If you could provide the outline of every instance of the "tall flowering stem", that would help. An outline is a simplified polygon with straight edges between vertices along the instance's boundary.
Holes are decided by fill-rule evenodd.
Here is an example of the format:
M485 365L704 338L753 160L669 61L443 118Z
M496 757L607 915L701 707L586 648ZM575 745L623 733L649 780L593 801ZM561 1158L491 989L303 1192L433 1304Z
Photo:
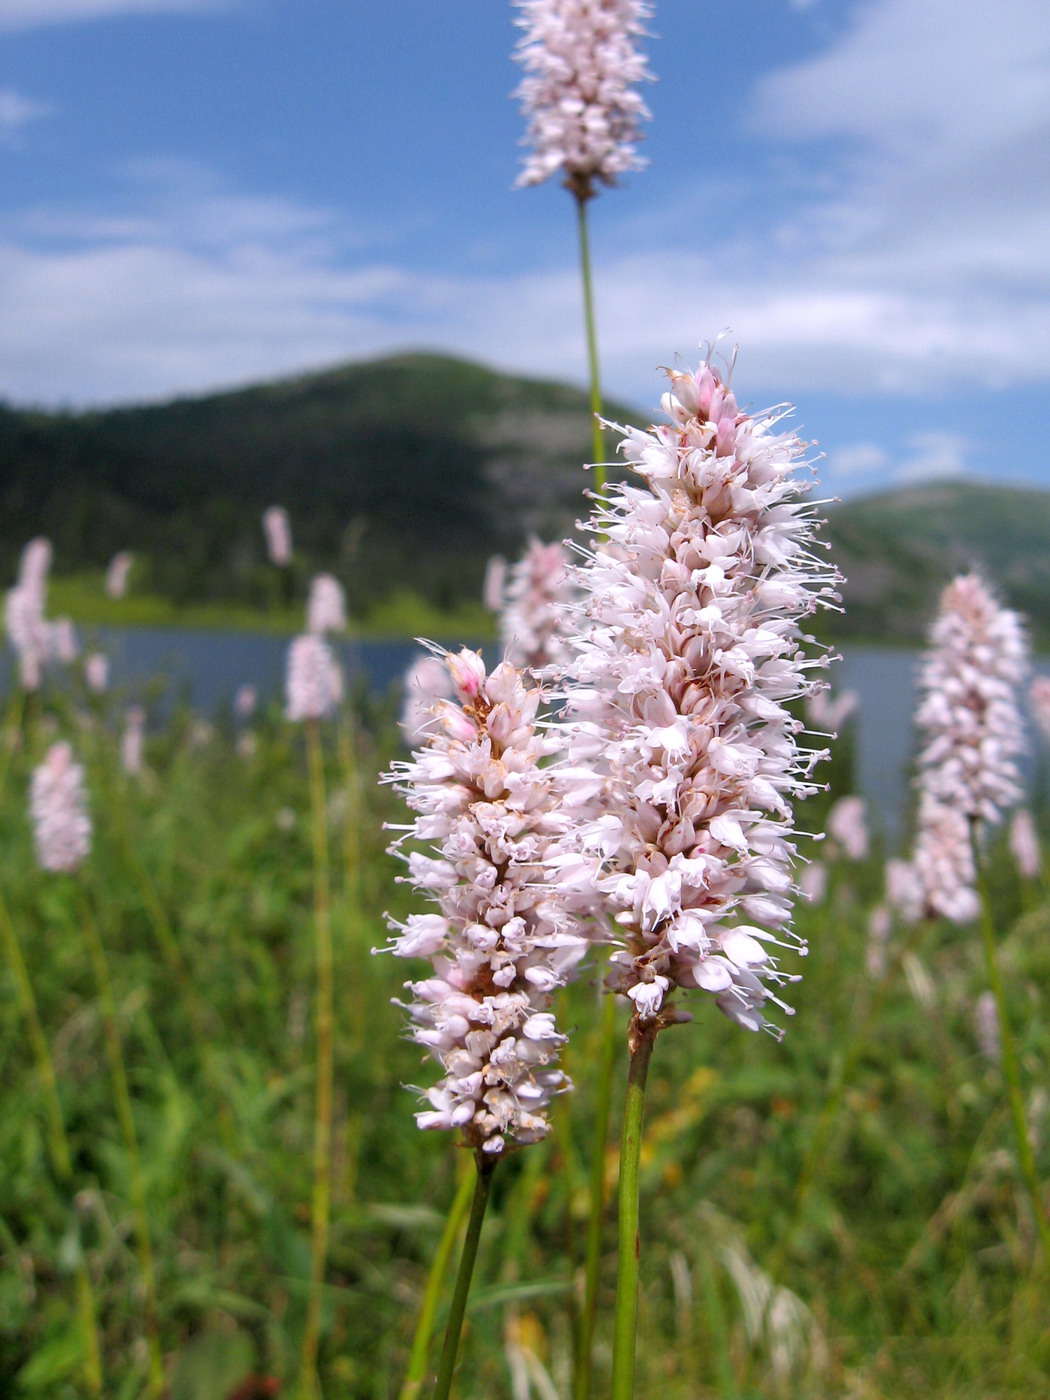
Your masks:
M316 1077L314 1137L312 1175L310 1288L301 1357L300 1393L305 1399L318 1393L316 1368L320 1331L322 1296L328 1248L331 1201L331 1151L334 1060L334 998L328 840L323 748L316 717L306 719L306 737L309 772L314 879L314 916L316 971Z
M971 835L1002 820L1003 810L1017 803L1022 791L1016 760L1023 746L1024 728L1017 698L1027 670L1026 644L1018 615L1002 607L978 574L960 575L944 590L920 678L921 701L915 718L923 739L918 759L919 814L914 864L929 914L966 924L977 918L976 870Z
M492 1175L499 1158L486 1154L481 1148L475 1151L476 1175L473 1198L447 1322L445 1335L432 1400L447 1400L451 1392L463 1323L484 1220L490 1193Z
M632 1019L629 1035L630 1063L621 1144L618 1229L618 1268L611 1391L612 1400L632 1400L634 1388L638 1284L640 1252L639 1211L639 1172L644 1120L645 1091L649 1067L659 1023L653 1020L641 1022L637 1016Z
M995 1002L1000 1044L1000 1061L1006 1087L1021 1174L1029 1197L1042 1252L1044 1268L1050 1268L1050 1222L1031 1143L1025 1110L1017 1051L1009 1018L1009 1006L999 964L995 930L991 914L990 901L978 852L976 859L981 909L981 935L989 986ZM977 847L977 833L973 844Z
M920 683L924 694L916 718L925 739L919 757L919 826L914 863L928 912L966 924L979 917L988 978L997 1009L1002 1043L1002 1062L1020 1169L1031 1203L1046 1266L1050 1264L1050 1225L1028 1134L1020 1075L998 955L989 897L981 872L984 828L1000 822L1005 808L1017 802L1022 792L1016 760L1022 748L1024 731L1017 697L1027 675L1026 643L1018 615L1002 607L978 574L957 577L943 593Z
M605 444L601 421L602 404L586 207L601 185L614 185L621 174L644 166L635 146L641 135L641 122L650 115L636 85L651 78L645 59L634 41L645 33L644 21L653 13L647 0L517 0L523 36L514 54L526 72L517 92L528 123L526 142L531 147L517 184L535 186L560 173L576 204L593 427L593 449L598 489L604 489Z
M87 942L98 988L103 1032L114 1092L116 1108L126 1155L144 1308L149 1377L147 1393L151 1400L160 1400L165 1391L164 1375L157 1310L157 1293L146 1191L120 1034L118 1028L115 1003L105 950L88 900L83 896L80 900L81 925Z
M604 998L599 1033L600 1047L595 1083L595 1105L588 1214L584 1253L584 1292L580 1315L578 1340L573 1383L573 1400L589 1400L593 1362L593 1342L597 1316L597 1304L606 1198L605 1175L605 1158L610 1126L617 1043L617 999L610 994Z
M575 198L577 215L577 225L589 380L590 402L592 418L592 450L595 486L598 491L604 490L606 483L606 449L602 415L603 406L594 296L586 199L577 194Z
M612 1391L618 1400L632 1393L637 1274L637 1162L648 1060L657 1031L690 1016L670 1001L676 991L705 990L728 1017L750 1030L774 1030L762 1011L769 1000L790 1012L772 989L791 979L779 971L772 948L806 946L791 930L793 882L792 802L815 791L810 772L822 752L802 747L787 702L818 691L827 655L802 629L804 618L836 601L837 574L814 553L816 522L800 500L807 487L797 476L805 448L795 436L772 432L782 413L748 416L709 362L693 374L671 373L672 388L663 401L671 423L645 433L623 429L626 458L646 487L613 487L588 526L599 541L577 575L586 613L564 673L566 764L560 779L577 814L575 863L564 862L565 877L577 883L590 877L620 932L608 984L630 1000L632 1064L622 1152L616 1358Z
M57 1180L72 1196L73 1176L72 1161L54 1066L40 1019L37 1003L18 937L5 903L0 896L0 935L12 971L19 1008L24 1020L42 1091L48 1127L48 1142L52 1165ZM84 1381L89 1395L94 1397L103 1395L102 1363L98 1334L96 1302L90 1272L82 1251L78 1248L76 1264L76 1297L78 1318L82 1336Z
M571 819L558 795L556 771L539 763L555 751L556 739L536 727L540 691L526 686L519 670L505 662L488 674L480 655L467 649L443 658L455 698L441 698L433 684L428 714L417 713L412 724L422 746L387 774L416 815L391 847L408 864L408 880L435 903L438 911L389 922L396 934L389 950L399 957L431 959L432 976L409 984L414 1039L438 1060L444 1076L424 1093L430 1107L416 1115L420 1128L458 1130L477 1161L477 1180L434 1397L447 1396L494 1165L507 1151L542 1140L549 1132L548 1105L570 1085L555 1063L563 1041L550 1008L555 991L570 978L587 945L579 927L579 896L548 872L562 854Z
M457 1238L470 1209L475 1189L475 1174L473 1170L464 1173L448 1214L443 1232L429 1271L415 1331L406 1375L398 1395L398 1400L418 1400L426 1377L427 1362L441 1288L444 1282Z

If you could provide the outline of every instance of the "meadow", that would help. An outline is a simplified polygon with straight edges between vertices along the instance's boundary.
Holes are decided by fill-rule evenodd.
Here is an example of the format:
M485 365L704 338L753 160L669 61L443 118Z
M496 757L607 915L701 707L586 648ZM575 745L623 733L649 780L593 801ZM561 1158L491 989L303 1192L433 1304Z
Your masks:
M295 1396L309 1285L314 1097L314 900L317 848L304 734L275 708L248 721L178 714L148 737L142 772L128 776L119 765L120 704L55 686L9 702L0 757L4 949L0 1026L5 1111L0 1122L0 1394L61 1400L87 1395L77 1281L87 1274L95 1299L106 1400L149 1394L148 1330L135 1211L144 1206L155 1268L156 1334L170 1400ZM869 915L883 896L883 856L877 837L864 860L825 849L827 897L798 910L798 927L812 945L783 1043L739 1030L696 995L695 1021L660 1037L650 1083L642 1174L643 1247L637 1394L652 1400L852 1397L856 1400L983 1400L1045 1393L1050 1373L1050 1309L1029 1207L1016 1167L1000 1067L980 1049L973 1013L985 983L977 933L938 921L892 932L882 973L869 967ZM419 1310L453 1197L473 1165L446 1133L417 1131L409 1086L433 1081L394 1001L414 968L372 951L389 941L384 916L414 909L381 824L403 819L400 800L376 778L404 748L396 723L397 697L356 692L337 718L321 723L335 980L333 1136L328 1164L332 1211L321 1317L319 1375L324 1396L382 1400L427 1393L405 1383ZM575 1092L558 1100L550 1139L509 1155L496 1173L460 1358L459 1400L568 1397L579 1299L602 1013L595 974L561 993ZM1022 879L1000 835L990 857L992 903L1042 1178L1049 1172L1046 993L1050 968L1050 905L1042 882ZM37 869L26 807L30 771L57 738L70 738L86 768L94 833L91 857L75 877ZM93 968L89 925L104 945L141 1166L131 1161L107 1062L107 1011ZM606 1393L615 1262L615 1206L606 1209L593 1394ZM803 806L803 825L821 831L830 803L853 787L848 726L824 772L831 789ZM45 1063L53 1065L70 1170L57 1172ZM47 1057L35 1049L13 942L20 947ZM605 1167L613 1187L621 1077Z

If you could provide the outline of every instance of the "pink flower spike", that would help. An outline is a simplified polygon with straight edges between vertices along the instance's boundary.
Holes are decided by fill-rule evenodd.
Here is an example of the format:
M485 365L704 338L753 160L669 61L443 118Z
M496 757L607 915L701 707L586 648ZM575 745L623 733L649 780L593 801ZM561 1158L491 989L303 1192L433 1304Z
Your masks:
M770 1029L761 1009L787 977L779 971L770 946L806 947L790 926L795 858L792 802L816 791L810 773L823 752L802 747L788 702L812 697L825 687L819 675L828 655L804 631L803 619L836 601L837 574L812 548L818 523L800 500L809 486L797 478L805 447L794 435L774 433L775 415L747 416L709 362L693 376L672 372L663 404L671 422L646 432L623 428L622 454L644 485L612 486L587 525L596 542L573 576L579 597L564 675L566 758L564 780L579 820L573 840L624 939L611 958L610 986L633 1001L639 1021L674 1017L664 1003L677 989L705 989L729 1017L749 1029ZM572 776L588 773L586 787Z
M126 595L130 572L135 558L129 551L121 551L113 557L107 569L105 584L106 594L113 599L121 599Z
M72 873L78 869L90 852L91 824L88 816L83 769L75 760L71 746L64 741L50 747L42 764L34 771L31 784L30 809L39 864L46 871Z
M526 73L516 93L528 121L526 141L532 148L517 183L522 186L539 184L561 171L566 186L582 201L595 194L595 183L614 185L621 174L644 166L634 146L641 135L641 122L650 115L635 86L652 77L634 41L645 34L644 23L653 12L647 0L516 0L524 35L514 54Z
M329 632L340 632L346 630L347 622L344 588L332 574L322 573L312 578L307 609L307 631L319 635Z
M292 541L289 517L286 510L279 506L271 506L263 513L262 524L270 562L279 567L286 567L292 562Z
M342 673L332 651L321 637L313 633L306 633L294 639L288 651L286 690L286 718L294 722L326 718L336 710L342 698Z
M1023 746L1023 728L1017 697L1027 673L1027 649L1018 615L1000 606L980 577L972 574L957 577L942 593L940 610L930 634L931 645L920 678L921 699L916 718L922 737L917 780L920 796L914 867L922 883L928 913L962 923L972 921L978 910L971 842L981 826L999 823L1004 809L1015 805L1022 793L1016 760Z
M550 1131L547 1110L554 1096L571 1086L555 1062L565 1037L557 1030L551 1008L553 993L569 979L587 946L578 921L593 900L593 891L562 878L558 861L571 820L557 796L556 768L539 766L555 749L554 737L535 728L539 692L527 688L519 671L505 662L488 675L476 652L444 655L445 687L427 677L433 699L412 760L395 764L384 780L395 784L416 816L390 850L407 862L410 883L436 906L436 912L388 922L396 933L389 951L400 957L430 957L432 974L409 985L414 1038L440 1062L443 1078L424 1093L429 1107L416 1116L420 1128L460 1129L468 1146L492 1155L539 1139ZM456 701L432 693L455 686Z

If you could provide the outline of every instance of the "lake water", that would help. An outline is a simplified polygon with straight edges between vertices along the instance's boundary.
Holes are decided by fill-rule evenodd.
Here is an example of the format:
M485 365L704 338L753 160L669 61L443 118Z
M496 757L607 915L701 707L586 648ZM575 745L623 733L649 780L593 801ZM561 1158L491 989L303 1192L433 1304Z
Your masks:
M111 658L111 685L133 698L166 693L168 699L183 699L208 714L229 703L239 685L253 683L262 702L282 692L289 637L263 633L230 633L193 629L102 628L82 630L82 642L105 651ZM854 689L861 698L856 723L858 785L891 837L900 831L908 796L907 773L913 749L913 719L920 654L915 650L847 646L831 673L833 690ZM381 693L398 683L418 647L411 642L343 641L336 647L351 686L361 678ZM11 661L5 648L0 673L6 683ZM1041 660L1034 669L1050 675L1050 660Z

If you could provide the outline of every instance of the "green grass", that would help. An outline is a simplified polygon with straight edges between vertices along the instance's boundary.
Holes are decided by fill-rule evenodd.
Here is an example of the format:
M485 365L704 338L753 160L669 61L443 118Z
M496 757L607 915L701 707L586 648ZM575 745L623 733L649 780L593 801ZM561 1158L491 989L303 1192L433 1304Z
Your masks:
M89 768L94 851L82 875L109 957L141 1151L156 1263L161 1336L172 1400L226 1400L249 1373L277 1380L291 1397L305 1311L313 1123L313 954L307 776L302 736L272 712L255 723L253 752L237 752L234 733L204 731L185 714L149 741L145 774L124 779L115 762L120 716L55 695L26 718L20 747L0 746L0 884L23 948L59 1083L77 1187L72 1201L50 1168L41 1087L6 965L0 965L0 1395L70 1400L81 1397L73 1282L77 1248L84 1249L100 1310L107 1400L145 1394L146 1368L126 1154L107 1076L98 1001L71 881L36 871L25 809L28 774L49 741L68 735ZM695 1022L662 1035L652 1065L643 1161L639 1400L840 1400L997 1400L1046 1394L1050 1377L1050 1299L1031 1272L1032 1230L1013 1158L1000 1077L975 1046L971 1007L984 985L976 936L944 925L926 928L865 1047L798 1220L791 1199L833 1074L873 991L863 964L868 913L882 892L880 864L833 863L829 901L799 914L812 947L783 1044L734 1028L698 993ZM417 909L385 850L381 822L401 820L396 798L374 778L399 750L391 715L371 705L360 715L358 779L339 760L336 724L326 727L336 975L336 1101L331 1169L333 1220L320 1354L326 1396L392 1400L401 1384L430 1261L455 1190L459 1154L448 1135L416 1131L410 1085L433 1081L392 1000L417 969L369 951L387 940L382 911ZM584 976L561 1005L577 1092L559 1102L553 1139L510 1158L497 1171L462 1352L460 1400L511 1400L511 1364L541 1367L566 1395L574 1260L582 1242L599 1017L593 976ZM1050 908L997 853L994 900L1043 1180L1049 1172L1047 989L1050 984ZM608 1387L615 1228L608 1219L601 1284L595 1395ZM783 1286L774 1339L749 1341L749 1313L771 1267Z
M120 626L204 628L218 630L263 631L290 634L303 630L303 608L278 607L268 610L219 603L179 604L155 594L133 592L121 599L112 599L105 594L103 573L87 573L50 579L49 589L50 611L57 616L66 616L78 624ZM493 617L479 604L462 604L454 610L443 610L410 591L399 591L373 606L366 617L351 620L351 635L371 639L426 637L437 639L470 637L482 641L494 636Z

